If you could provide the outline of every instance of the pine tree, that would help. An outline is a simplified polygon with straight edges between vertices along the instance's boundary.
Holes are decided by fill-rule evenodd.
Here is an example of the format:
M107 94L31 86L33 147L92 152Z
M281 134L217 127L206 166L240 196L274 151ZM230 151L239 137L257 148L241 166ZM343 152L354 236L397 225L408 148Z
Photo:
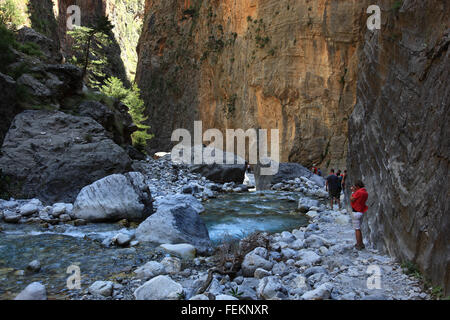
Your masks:
M105 51L107 46L109 46L111 42L109 37L113 28L114 28L108 18L102 16L97 19L95 23L87 27L78 26L67 33L74 39L73 52L75 53L71 60L72 63L82 68L83 72L83 77L91 87L97 87L100 85L100 81L104 79L106 75L101 71L107 62L107 59Z
M140 90L135 83L130 89L125 88L121 80L115 77L110 77L100 89L100 91L106 95L113 97L119 100L128 107L128 112L132 118L133 121L139 129L132 134L133 145L140 151L144 152L147 144L147 141L153 137L153 135L148 133L149 126L144 123L149 118L144 114L145 110L145 105L140 96Z

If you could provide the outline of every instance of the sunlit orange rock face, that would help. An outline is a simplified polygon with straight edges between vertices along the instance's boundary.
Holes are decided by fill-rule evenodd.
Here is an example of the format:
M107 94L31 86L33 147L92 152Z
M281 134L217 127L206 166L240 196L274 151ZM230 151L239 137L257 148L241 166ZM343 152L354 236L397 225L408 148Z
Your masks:
M301 163L308 166L316 163L324 167L344 168L347 151L347 120L353 109L356 97L357 53L366 19L364 1L348 0L287 1L283 0L198 1L194 0L147 0L145 21L138 49L139 61L136 79L142 90L148 108L149 122L156 137L150 142L153 149L170 150L170 135L175 128L192 129L193 120L203 120L203 129L254 128L279 129L281 160Z

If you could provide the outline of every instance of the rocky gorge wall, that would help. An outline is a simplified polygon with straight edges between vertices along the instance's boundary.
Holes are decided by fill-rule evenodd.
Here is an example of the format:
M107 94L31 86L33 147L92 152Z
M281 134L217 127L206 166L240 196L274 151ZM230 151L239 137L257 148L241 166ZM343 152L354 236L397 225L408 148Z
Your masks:
M17 6L27 18L26 24L41 33L46 35L55 41L66 55L70 56L72 39L67 33L67 20L69 16L66 9L70 6L75 5L79 7L81 12L81 25L86 26L94 22L96 17L103 16L108 16L114 26L113 33L114 33L113 42L107 53L109 60L110 69L108 73L120 78L126 82L128 80L133 81L137 62L137 57L136 48L141 29L144 9L144 1L140 0L28 0L24 1L17 1Z
M228 128L263 128L280 130L281 161L298 162L306 166L316 163L324 167L345 167L347 147L347 121L356 100L357 52L366 17L364 1L346 0L294 1L256 0L228 1L146 0L145 20L138 48L139 60L136 78L147 105L150 125L155 136L150 142L152 150L170 150L170 135L175 128L192 129L194 120L203 120L203 130L217 128L223 131Z
M401 6L394 8L391 1L379 1L383 14L381 31L366 32L365 39L360 55L356 105L349 122L349 136L348 167L351 180L362 178L369 192L369 209L363 230L373 243L403 261L413 261L433 284L442 286L448 294L450 287L450 231L448 174L450 154L449 103L449 76L450 64L448 47L450 42L448 13L450 9L450 3L445 1L426 1L404 0Z

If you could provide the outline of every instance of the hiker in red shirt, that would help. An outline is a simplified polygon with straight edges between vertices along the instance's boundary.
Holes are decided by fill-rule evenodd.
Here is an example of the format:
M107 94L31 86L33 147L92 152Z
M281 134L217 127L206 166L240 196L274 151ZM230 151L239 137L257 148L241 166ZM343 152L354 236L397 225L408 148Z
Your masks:
M356 240L357 242L355 246L356 249L360 250L365 248L363 241L361 230L361 225L363 214L367 211L368 207L366 206L366 202L368 198L368 194L366 190L362 181L358 180L355 185L351 187L352 195L350 199L353 212L353 216L352 220L355 231Z

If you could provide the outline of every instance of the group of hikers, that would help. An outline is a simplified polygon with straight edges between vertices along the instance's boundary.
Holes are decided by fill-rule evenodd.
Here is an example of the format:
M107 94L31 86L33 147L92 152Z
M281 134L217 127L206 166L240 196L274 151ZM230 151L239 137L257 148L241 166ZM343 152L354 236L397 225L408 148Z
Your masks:
M368 194L362 181L358 180L352 185L350 189L352 193L350 198L350 202L352 209L352 219L353 227L355 230L356 243L355 248L361 250L365 248L363 241L361 230L361 226L363 215L367 212L368 208L366 202L368 198ZM326 190L328 191L330 199L331 208L332 210L335 201L338 205L340 211L341 209L341 204L340 200L341 192L345 192L348 182L347 169L342 174L341 170L337 170L337 173L334 169L330 169L330 173L326 178ZM312 172L321 176L322 172L314 165L311 170Z

